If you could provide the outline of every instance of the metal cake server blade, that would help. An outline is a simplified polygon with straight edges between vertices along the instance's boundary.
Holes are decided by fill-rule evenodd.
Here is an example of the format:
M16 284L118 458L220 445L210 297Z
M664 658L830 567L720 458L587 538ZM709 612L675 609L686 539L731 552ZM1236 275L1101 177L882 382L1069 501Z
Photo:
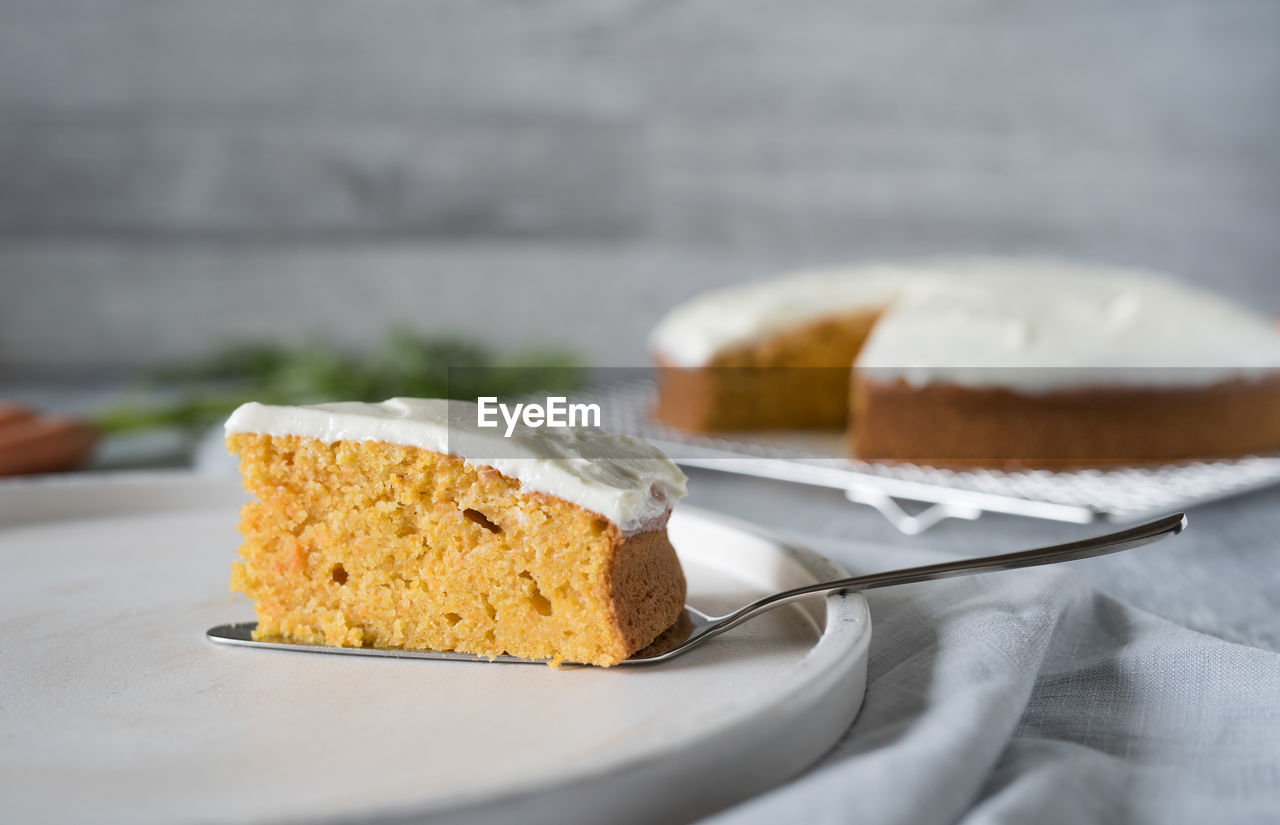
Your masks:
M252 634L258 624L253 621L219 625L206 631L207 638L217 643L270 649L400 658L515 663L527 664L532 663L548 664L550 660L542 659L530 659L504 655L494 657L452 652L442 652L393 648L353 647L342 647L294 643L279 639L265 640L254 640Z
M812 596L864 590L881 587L1084 559L1142 546L1181 532L1187 525L1186 514L1177 513L1136 526L1099 536L1045 547L975 558L969 558L812 584L762 597L724 616L709 616L687 605L679 622L650 645L618 665L649 665L668 661L737 626L775 608ZM364 647L336 647L300 644L279 640L254 640L251 635L257 622L219 625L206 632L209 640L220 643L273 649L400 658L516 663L550 663L545 659L528 659L504 655L492 657L462 653Z

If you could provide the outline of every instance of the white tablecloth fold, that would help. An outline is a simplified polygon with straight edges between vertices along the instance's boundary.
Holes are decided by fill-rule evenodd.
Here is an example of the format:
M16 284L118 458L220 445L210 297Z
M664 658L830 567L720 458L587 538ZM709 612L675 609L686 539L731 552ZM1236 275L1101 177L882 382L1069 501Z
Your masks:
M706 820L715 823L857 823L863 825L1024 822L1046 825L1088 822L1160 823L1280 822L1280 654L1227 642L1173 624L1100 593L1068 567L1008 572L869 592L874 627L866 699L858 718L832 753L797 779ZM825 542L818 548L856 570L886 569L943 558L898 548L870 558L868 548Z

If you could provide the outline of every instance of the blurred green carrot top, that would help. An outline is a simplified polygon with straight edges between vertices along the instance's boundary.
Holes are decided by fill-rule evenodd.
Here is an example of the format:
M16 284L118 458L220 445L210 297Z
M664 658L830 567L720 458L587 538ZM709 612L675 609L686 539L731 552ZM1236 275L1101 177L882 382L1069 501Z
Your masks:
M379 401L396 396L472 399L480 395L513 396L539 391L570 391L582 386L582 364L577 355L561 350L535 348L500 354L478 343L451 336L420 336L405 329L392 329L378 348L366 354L352 354L324 344L289 345L241 342L203 359L166 366L150 371L128 397L96 413L92 422L107 434L162 428L177 429L196 435L225 419L239 404L249 401L289 405L344 401Z

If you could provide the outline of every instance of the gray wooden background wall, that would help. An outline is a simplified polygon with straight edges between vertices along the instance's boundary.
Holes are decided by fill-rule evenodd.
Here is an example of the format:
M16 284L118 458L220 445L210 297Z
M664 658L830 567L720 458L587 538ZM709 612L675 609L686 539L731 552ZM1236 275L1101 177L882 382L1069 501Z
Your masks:
M1280 313L1280 4L1272 0L552 0L517 2L470 0L0 0L0 367L30 371L131 365L196 354L229 337L316 335L355 345L374 341L391 321L490 335L499 344L558 341L590 350L598 363L640 363L646 330L671 303L706 286L768 275L781 268L863 258L978 252L1057 255L1164 268Z

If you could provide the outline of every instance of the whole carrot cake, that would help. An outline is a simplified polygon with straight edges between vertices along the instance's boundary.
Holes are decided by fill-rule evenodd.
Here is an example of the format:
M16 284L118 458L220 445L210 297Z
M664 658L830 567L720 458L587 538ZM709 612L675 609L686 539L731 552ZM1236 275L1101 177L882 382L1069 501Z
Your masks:
M241 510L242 560L232 565L231 588L252 598L259 623L254 636L336 646L375 646L513 656L609 666L645 647L682 614L686 583L665 528L672 505L685 494L685 476L663 454L643 441L577 429L519 430L510 437L477 426L476 405L457 401L397 398L379 404L341 403L291 407L245 404L225 424L229 449L239 455L243 484L257 498Z
M656 329L650 343L660 375L657 418L673 426L695 432L784 428L845 427L856 457L943 465L1046 466L1157 462L1280 450L1280 336L1272 320L1214 295L1149 272L1046 261L971 259L904 265L876 265L804 274L705 294L673 310Z

